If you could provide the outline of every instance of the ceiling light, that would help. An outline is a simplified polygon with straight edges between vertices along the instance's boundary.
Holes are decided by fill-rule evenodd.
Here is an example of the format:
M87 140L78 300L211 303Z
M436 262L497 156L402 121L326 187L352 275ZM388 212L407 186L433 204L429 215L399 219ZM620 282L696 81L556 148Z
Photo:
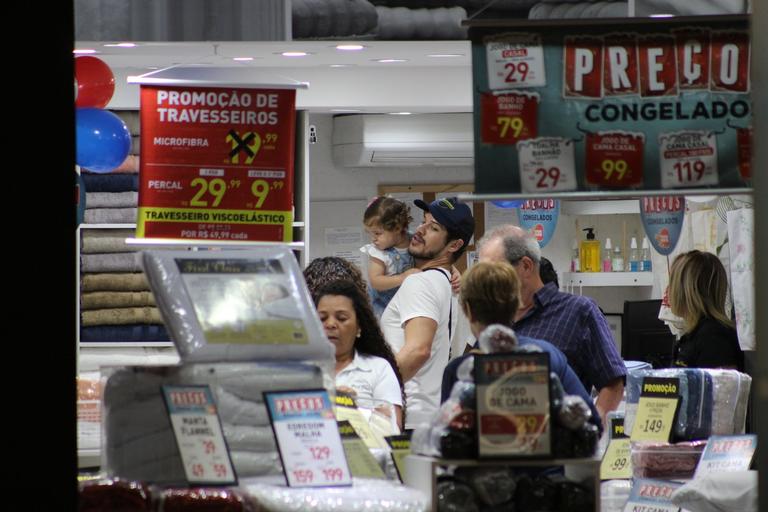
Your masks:
M652 14L648 17L655 18L667 18L674 17L674 14L660 13L658 14Z
M362 50L366 47L365 46L358 44L341 44L336 46L337 51L338 50L345 51L357 51Z
M428 54L427 57L438 58L445 58L462 57L465 55L463 54Z
M410 115L413 113L409 112L391 112L388 114L393 115Z
M405 62L408 60L406 59L377 59L374 61L381 63L396 63Z
M252 61L255 59L252 57L235 57L231 60L238 61Z
M351 67L355 65L353 64L330 64L332 65L328 65L332 68L336 68Z
M105 44L102 46L107 47L115 47L132 48L138 46L134 43L127 42L123 42L121 43L109 44Z
M361 112L361 110L359 109L331 109L331 112L344 113L352 113Z
M73 50L74 55L75 54L93 54L98 52L94 49L77 49Z
M310 54L306 52L296 51L285 51L287 52L282 52L281 55L287 57L301 57L309 55Z

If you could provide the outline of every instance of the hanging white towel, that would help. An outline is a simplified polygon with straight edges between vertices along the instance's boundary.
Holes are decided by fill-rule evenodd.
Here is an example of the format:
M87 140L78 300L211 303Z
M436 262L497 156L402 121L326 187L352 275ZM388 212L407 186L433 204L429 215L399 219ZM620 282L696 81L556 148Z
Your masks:
M735 313L735 319L739 342L742 350L756 350L755 333L754 263L754 210L750 208L742 208L727 212L727 222L730 252L730 276L732 295Z

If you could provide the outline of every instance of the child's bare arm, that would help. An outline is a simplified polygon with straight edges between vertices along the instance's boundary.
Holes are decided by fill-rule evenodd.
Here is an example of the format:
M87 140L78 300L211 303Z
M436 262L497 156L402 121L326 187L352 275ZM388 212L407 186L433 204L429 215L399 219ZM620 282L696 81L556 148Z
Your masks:
M452 291L455 294L459 293L461 284L461 274L455 266L451 266L451 277L450 279Z
M416 268L409 269L400 274L390 275L385 275L386 267L383 261L370 256L368 264L368 276L372 287L379 291L383 291L400 286L406 277L416 272L421 272Z

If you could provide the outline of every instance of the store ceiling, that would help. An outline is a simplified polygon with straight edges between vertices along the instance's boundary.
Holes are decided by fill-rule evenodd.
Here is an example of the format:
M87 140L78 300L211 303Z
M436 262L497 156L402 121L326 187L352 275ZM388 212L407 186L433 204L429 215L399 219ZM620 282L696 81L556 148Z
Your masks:
M442 112L471 111L471 46L468 40L438 41L387 41L314 40L308 41L231 42L134 42L135 47L114 46L120 42L75 41L75 51L87 49L110 66L117 80L116 92L110 107L119 108L138 108L138 87L127 83L128 77L146 74L161 69L197 65L258 70L261 75L271 73L310 84L309 91L299 91L297 106L316 112L333 112L348 108L364 112L389 112L406 110L412 112ZM360 44L365 47L358 51L343 51L336 48L337 44ZM308 52L304 57L285 57L282 52ZM384 58L395 62L380 62ZM245 61L234 58L253 58Z

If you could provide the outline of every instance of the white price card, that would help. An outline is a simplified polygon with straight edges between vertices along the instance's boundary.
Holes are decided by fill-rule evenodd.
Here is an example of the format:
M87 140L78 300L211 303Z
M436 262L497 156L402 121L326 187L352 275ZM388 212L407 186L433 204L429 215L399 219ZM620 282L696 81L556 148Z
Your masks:
M667 133L659 135L659 155L661 174L662 188L666 189L682 187L718 185L717 144L716 135L711 132L694 130Z
M327 391L323 389L280 391L263 393L272 426L276 439L287 483L291 487L350 486L352 481L337 423Z
M633 483L628 500L624 507L623 512L679 512L680 508L671 502L672 493L684 483L662 480L635 478Z
M231 462L211 390L207 385L197 385L193 386L162 386L163 395L188 482L195 485L237 485L237 477Z
M492 37L494 38L485 42L486 59L488 74L488 87L492 90L535 87L546 87L544 59L544 54L540 36L536 34L526 33L510 33Z
M710 436L697 466L694 479L707 474L749 470L755 451L757 442L757 436L753 434L722 436Z
M575 171L574 144L572 140L559 137L541 137L539 138L520 141L516 144L520 171L521 189L524 193L532 193L576 190L578 186Z

